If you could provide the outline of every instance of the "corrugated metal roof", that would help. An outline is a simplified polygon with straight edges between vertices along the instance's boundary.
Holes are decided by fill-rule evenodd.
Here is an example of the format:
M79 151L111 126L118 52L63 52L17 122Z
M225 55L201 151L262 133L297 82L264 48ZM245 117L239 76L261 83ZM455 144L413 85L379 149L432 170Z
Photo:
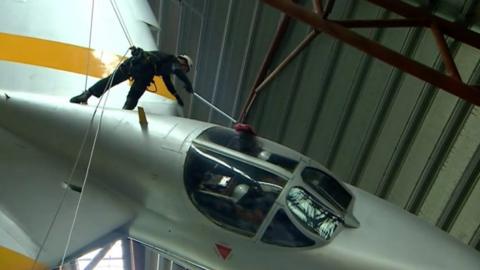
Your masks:
M478 180L480 169L480 108L405 73L327 35L319 34L284 70L260 92L247 119L258 131L260 135L281 143L308 155L326 165L341 179L379 196L429 221L462 241L479 249L480 231L480 185ZM195 58L194 87L197 92L226 112L238 118L273 38L281 15L279 11L259 1L163 0L150 0L159 17L161 28L159 49L188 53ZM355 31L421 63L443 71L444 67L432 33L420 27L405 28L362 28ZM426 7L439 16L461 22L477 32L480 14L478 1L442 0L408 2ZM480 85L480 50L448 38L447 42L463 81L473 85ZM337 0L329 19L392 19L401 17L392 12L363 1ZM310 31L310 26L294 20L273 61L275 67L299 44ZM194 99L188 108L190 117L229 126L229 121ZM310 8L311 1L299 1Z

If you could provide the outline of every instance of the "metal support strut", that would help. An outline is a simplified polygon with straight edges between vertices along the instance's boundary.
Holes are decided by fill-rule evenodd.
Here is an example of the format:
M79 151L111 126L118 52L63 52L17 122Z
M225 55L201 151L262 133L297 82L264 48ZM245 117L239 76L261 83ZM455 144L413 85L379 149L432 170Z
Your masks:
M287 15L310 25L314 28L342 41L384 62L448 92L476 105L480 105L480 92L477 86L469 85L463 82L453 60L443 36L445 34L459 41L480 49L480 34L476 33L457 23L451 22L431 14L429 11L409 5L398 0L367 0L370 2L407 18L403 20L335 21L328 20L305 8L288 0L262 0L266 3L282 11ZM411 59L378 43L351 31L348 27L398 27L407 26L430 27L434 35L448 73L447 75L417 61Z

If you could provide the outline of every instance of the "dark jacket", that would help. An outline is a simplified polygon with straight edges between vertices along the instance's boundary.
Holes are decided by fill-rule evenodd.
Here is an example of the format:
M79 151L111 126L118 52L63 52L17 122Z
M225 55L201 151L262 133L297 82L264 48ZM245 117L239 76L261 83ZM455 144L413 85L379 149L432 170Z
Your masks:
M161 76L169 92L174 96L178 96L174 86L171 80L171 74L173 74L182 81L187 92L192 93L193 91L192 85L189 79L183 71L176 56L159 51L145 51L137 49L141 51L132 51L131 64L131 71L132 77L143 76L146 74L144 73L155 75Z

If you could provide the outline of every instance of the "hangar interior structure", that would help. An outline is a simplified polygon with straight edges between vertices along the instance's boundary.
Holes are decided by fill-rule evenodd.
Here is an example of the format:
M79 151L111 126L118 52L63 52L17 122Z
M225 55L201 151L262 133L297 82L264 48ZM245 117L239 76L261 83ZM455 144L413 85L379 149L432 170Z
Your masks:
M194 68L190 75L195 92L238 121L252 125L259 135L294 149L318 161L343 181L360 188L408 211L445 231L480 252L480 110L480 2L473 0L247 0L147 0L156 21L143 21L149 30L158 49L167 52L189 54L194 60ZM188 269L189 265L140 243L124 238L122 244L111 242L86 259L78 254L77 261L68 267L76 270L80 261L94 267L115 246L124 253L116 258L124 262L124 269ZM179 90L185 101L185 117L231 127L232 122L199 100Z
M478 249L480 238L480 187L478 183L480 160L480 131L477 102L479 95L477 88L480 83L480 52L479 48L480 6L477 1L341 1L298 1L298 5L313 14L318 3L327 19L336 23L340 32L335 37L319 28L316 32L310 24L287 16L272 4L297 1L150 1L162 28L157 35L159 48L169 51L187 52L196 58L194 81L195 90L225 112L252 125L260 135L286 145L315 159L330 169L341 179L393 203L441 228L462 241ZM344 41L351 32L375 42L435 71L431 78L418 79L416 68L403 63L389 64L359 49L357 44L352 45ZM190 117L225 125L231 124L226 118L194 99L187 110ZM428 26L438 20L447 21L470 37L462 40ZM438 87L441 75L464 81L467 98L459 98L462 86L452 86L451 90ZM256 92L256 98L246 114L242 115L252 92ZM444 59L451 59L455 66L450 65ZM437 41L440 35L445 42ZM437 81L436 86L427 80Z

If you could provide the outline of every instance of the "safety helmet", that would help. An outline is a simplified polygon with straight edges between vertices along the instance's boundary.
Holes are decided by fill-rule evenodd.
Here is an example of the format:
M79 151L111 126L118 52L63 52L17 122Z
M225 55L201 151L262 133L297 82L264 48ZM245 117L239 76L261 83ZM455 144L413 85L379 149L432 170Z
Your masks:
M238 184L234 189L232 193L232 197L235 203L236 203L246 195L249 189L249 186L246 184Z
M184 60L187 64L188 68L187 72L191 70L193 67L193 62L191 58L187 55L178 55L178 58Z

